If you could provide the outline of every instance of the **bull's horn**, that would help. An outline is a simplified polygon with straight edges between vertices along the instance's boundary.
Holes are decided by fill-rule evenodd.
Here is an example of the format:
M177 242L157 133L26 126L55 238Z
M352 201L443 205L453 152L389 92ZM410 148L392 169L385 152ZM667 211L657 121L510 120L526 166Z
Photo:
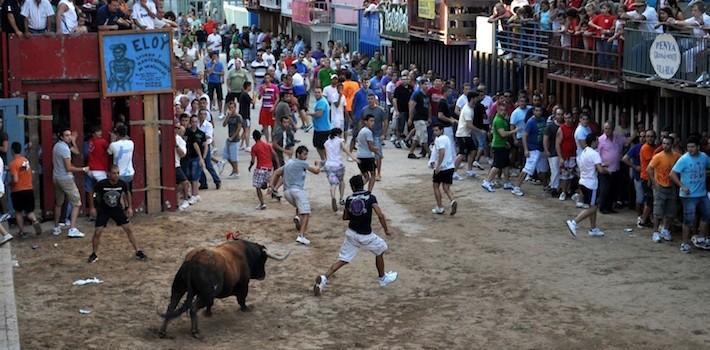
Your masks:
M268 257L277 260L282 261L286 259L290 254L290 250L285 253L285 254L281 256L273 253L271 252L267 249L265 249L265 251Z

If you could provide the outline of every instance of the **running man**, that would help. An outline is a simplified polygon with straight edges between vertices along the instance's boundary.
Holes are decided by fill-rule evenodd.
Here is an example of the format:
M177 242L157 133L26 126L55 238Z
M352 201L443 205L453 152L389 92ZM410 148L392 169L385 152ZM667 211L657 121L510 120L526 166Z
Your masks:
M586 146L580 154L578 158L578 163L580 171L580 175L579 186L582 193L582 203L589 206L580 212L575 219L567 220L566 225L571 235L575 238L578 236L576 232L578 223L588 218L590 221L590 229L587 234L591 237L603 237L605 233L596 226L597 213L598 179L598 173L604 174L608 173L607 165L602 163L600 154L596 150L598 143L597 136L593 133L589 133L584 141Z
M376 180L375 174L376 168L376 156L379 155L381 159L381 149L376 146L372 130L374 123L374 116L370 114L363 116L363 126L359 131L356 138L357 140L357 150L358 166L364 178L368 185L368 191L372 191Z
M142 250L138 248L129 220L133 215L131 194L129 190L128 184L119 178L120 174L119 169L117 165L112 165L110 169L108 179L101 180L96 185L94 189L94 195L95 205L93 211L92 216L96 217L95 226L95 231L92 240L92 252L88 260L89 264L98 261L97 253L100 241L100 237L110 218L120 227L123 229L135 251L135 256L137 260L145 261L147 257Z
M330 133L329 138L324 144L326 154L325 169L330 186L331 204L334 212L338 212L338 202L336 202L335 196L336 190L339 190L340 205L344 205L345 203L343 198L345 185L343 179L344 177L345 167L342 161L341 152L345 152L345 154L354 159L353 155L349 152L345 146L345 141L342 137L343 131L339 128L333 128ZM361 161L355 159L358 163Z
M260 131L254 129L252 136L256 143L251 148L251 161L249 167L249 171L256 163L256 168L254 171L252 178L252 185L256 188L256 192L260 203L256 210L265 210L266 206L264 202L262 190L267 189L269 184L269 180L273 171L273 160L275 157L275 153L272 145L262 140L261 139L262 135Z
M306 161L309 152L306 146L299 146L296 150L296 158L290 161L284 166L276 170L272 176L271 183L271 188L277 188L276 184L282 176L284 180L284 196L290 204L296 208L296 215L293 219L294 223L299 233L296 242L309 246L310 242L305 236L311 211L308 195L304 189L306 171L316 174L320 174L320 161L316 161L314 166L309 166Z
M36 234L40 235L42 232L40 224L34 213L35 207L35 203L32 179L32 171L29 160L21 154L21 144L17 142L12 142L11 149L15 156L9 165L9 169L11 184L11 198L15 213L16 222L18 227L18 233L20 237L25 236L24 227L24 218L27 217L32 224Z
M382 238L372 231L371 224L373 211L376 215L387 237L391 235L387 223L386 218L379 206L376 197L369 192L364 190L364 182L361 175L355 175L349 180L353 194L347 198L343 215L343 220L349 220L348 228L345 233L345 239L341 247L338 259L328 270L325 274L317 277L313 288L314 296L320 296L326 287L328 280L338 270L353 260L357 254L359 249L363 248L375 254L376 267L378 272L378 282L381 288L397 280L397 272L391 271L385 273L383 255L388 249L387 243Z
M441 187L450 201L450 215L455 215L457 210L457 203L450 188L455 170L454 165L454 154L456 153L450 137L444 134L444 128L440 123L435 123L432 129L435 138L432 156L429 165L434 171L432 180L433 182L433 189L437 207L432 209L432 213L437 214L442 214L446 211L442 204L442 198Z

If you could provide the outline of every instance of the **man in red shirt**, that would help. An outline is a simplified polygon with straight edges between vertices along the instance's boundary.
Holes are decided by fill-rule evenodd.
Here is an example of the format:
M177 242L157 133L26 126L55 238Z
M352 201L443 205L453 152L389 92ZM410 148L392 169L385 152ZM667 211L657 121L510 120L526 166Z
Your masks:
M264 202L262 190L268 188L271 175L273 171L273 160L276 156L271 144L261 139L262 133L258 130L254 130L252 134L255 143L251 148L251 160L249 170L250 172L256 161L256 168L254 171L252 178L252 185L256 188L256 192L260 203L256 210L263 210L267 208Z
M207 20L203 25L203 28L208 35L213 33L215 30L217 25L209 16Z
M87 200L89 212L93 209L94 201L90 199L93 198L93 189L96 183L107 178L107 175L109 167L109 156L107 152L109 145L109 141L102 137L102 131L100 126L96 126L92 128L92 136L88 143L87 163L89 170L84 184L89 200Z

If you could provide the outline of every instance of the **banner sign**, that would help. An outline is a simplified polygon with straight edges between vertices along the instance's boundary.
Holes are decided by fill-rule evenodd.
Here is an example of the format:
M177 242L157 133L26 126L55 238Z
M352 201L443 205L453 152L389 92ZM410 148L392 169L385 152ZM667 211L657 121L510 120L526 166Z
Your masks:
M172 34L169 30L139 31L105 31L99 32L99 47L102 91L103 96L125 96L154 94L174 92L174 76L172 60Z
M681 63L681 57L679 45L674 37L670 34L660 34L654 40L650 48L649 57L654 70L659 77L663 79L671 79L677 72Z
M393 39L407 40L409 38L408 27L408 13L406 4L385 4L380 6L382 10L381 15L381 36Z
M288 16L292 16L292 0L281 0L281 14L284 15Z
M309 4L307 0L294 0L291 5L292 11L292 16L293 22L307 25L310 24L310 11Z
M375 12L365 13L362 9L359 13L359 41L372 45L380 46L380 19L379 12Z
M431 20L435 19L435 0L419 0L418 3L418 15L420 18L431 19Z

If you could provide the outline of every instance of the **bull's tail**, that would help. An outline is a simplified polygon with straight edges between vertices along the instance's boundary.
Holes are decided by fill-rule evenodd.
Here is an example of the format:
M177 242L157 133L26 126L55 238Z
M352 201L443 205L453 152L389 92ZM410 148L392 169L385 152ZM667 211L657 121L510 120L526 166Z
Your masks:
M185 301L180 308L159 315L167 321L174 319L180 316L184 313L191 309L196 294L192 286L192 267L193 267L191 262L185 262L180 270L184 269L183 274L185 281L186 285L187 295ZM180 274L180 271L177 273Z

